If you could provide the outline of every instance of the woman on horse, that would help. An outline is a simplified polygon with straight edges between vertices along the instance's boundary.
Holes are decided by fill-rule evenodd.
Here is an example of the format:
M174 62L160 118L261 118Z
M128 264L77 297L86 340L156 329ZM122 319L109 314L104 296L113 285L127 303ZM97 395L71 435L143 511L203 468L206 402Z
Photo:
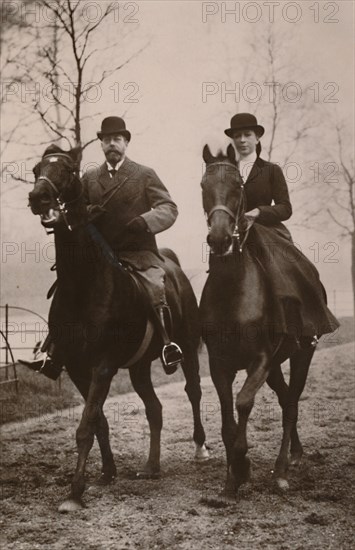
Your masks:
M244 194L246 201L246 218L252 226L248 238L248 247L260 263L270 284L270 288L274 298L275 322L274 331L311 337L332 332L340 325L326 306L326 293L320 281L318 272L313 265L294 245L289 231L282 222L290 218L292 214L292 209L287 184L281 168L276 164L264 160L260 157L261 149L260 139L263 135L265 130L257 121L254 115L247 113L239 113L232 117L230 126L224 133L232 139L239 156L239 169L244 185Z

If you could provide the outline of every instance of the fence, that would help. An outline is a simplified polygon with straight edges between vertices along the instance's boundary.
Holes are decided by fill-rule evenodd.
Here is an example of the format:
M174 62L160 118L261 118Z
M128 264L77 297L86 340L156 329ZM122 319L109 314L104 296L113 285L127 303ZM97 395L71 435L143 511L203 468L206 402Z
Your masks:
M46 319L36 312L27 308L16 306L11 306L7 304L3 306L0 304L0 309L5 311L5 317L0 332L1 340L3 344L1 345L0 370L2 373L0 381L0 385L7 385L14 384L16 392L18 394L18 381L16 365L17 363L14 354L15 351L21 350L21 353L28 352L28 355L32 355L35 342L28 345L27 335L33 334L35 336L34 341L38 337L40 340L44 329L47 325ZM42 326L40 330L38 326L32 328L31 324L26 323L11 322L9 314L11 310L29 314L42 321ZM25 343L26 345L18 345L19 339L21 344ZM23 339L25 336L25 342Z

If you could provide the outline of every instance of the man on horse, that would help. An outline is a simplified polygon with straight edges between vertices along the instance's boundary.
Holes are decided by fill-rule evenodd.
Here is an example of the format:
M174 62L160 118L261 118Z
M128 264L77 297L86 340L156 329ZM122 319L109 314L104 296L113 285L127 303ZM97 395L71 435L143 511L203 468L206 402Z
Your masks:
M102 235L112 247L120 261L127 265L142 287L150 303L155 325L161 336L164 345L161 358L166 372L171 373L183 357L178 345L170 341L166 328L166 314L168 309L165 291L165 279L164 260L158 251L155 235L169 228L176 220L178 213L177 207L163 183L152 169L132 161L126 157L126 150L131 139L131 134L126 128L125 121L121 117L109 116L102 121L101 131L97 132L106 160L101 166L89 169L82 177L87 198L89 214Z
M106 159L102 165L89 168L84 174L82 180L88 208L89 220L95 226L105 246L111 248L116 258L130 271L147 303L150 315L163 344L161 356L163 367L167 374L175 372L179 363L182 359L182 352L179 346L170 340L168 332L171 328L170 313L166 298L164 259L159 253L154 235L169 228L176 220L178 213L177 207L166 188L153 170L130 160L125 154L132 135L127 129L123 118L111 116L104 119L97 135L101 142L101 146ZM36 370L36 361L30 366Z

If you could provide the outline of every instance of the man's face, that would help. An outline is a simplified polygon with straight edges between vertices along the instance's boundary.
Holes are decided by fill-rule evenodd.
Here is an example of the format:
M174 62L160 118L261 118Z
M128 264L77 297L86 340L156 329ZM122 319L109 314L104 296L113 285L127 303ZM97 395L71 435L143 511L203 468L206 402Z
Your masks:
M120 134L113 134L111 135L103 136L101 143L102 149L105 155L108 162L114 167L118 162L124 158L126 149L128 145L128 141L125 137Z
M253 130L249 130L245 129L245 130L236 131L233 135L233 140L235 144L237 150L241 157L245 157L251 154L256 150L256 146L259 141L259 138Z

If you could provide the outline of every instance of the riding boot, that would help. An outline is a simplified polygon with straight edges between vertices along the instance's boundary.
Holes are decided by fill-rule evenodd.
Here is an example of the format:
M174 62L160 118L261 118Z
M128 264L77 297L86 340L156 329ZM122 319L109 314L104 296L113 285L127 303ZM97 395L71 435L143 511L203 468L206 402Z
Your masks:
M34 360L28 361L19 359L18 362L26 366L35 372L43 374L52 380L56 380L60 375L63 369L63 366L56 356L56 347L49 334L48 334L44 342L40 348L36 346L34 350Z
M155 318L157 322L157 327L163 342L163 346L161 354L161 361L166 374L173 374L177 369L178 365L183 359L182 351L179 345L171 341L171 340L168 334L164 312L165 310L169 315L169 329L171 330L172 326L169 306L163 304L154 308Z

